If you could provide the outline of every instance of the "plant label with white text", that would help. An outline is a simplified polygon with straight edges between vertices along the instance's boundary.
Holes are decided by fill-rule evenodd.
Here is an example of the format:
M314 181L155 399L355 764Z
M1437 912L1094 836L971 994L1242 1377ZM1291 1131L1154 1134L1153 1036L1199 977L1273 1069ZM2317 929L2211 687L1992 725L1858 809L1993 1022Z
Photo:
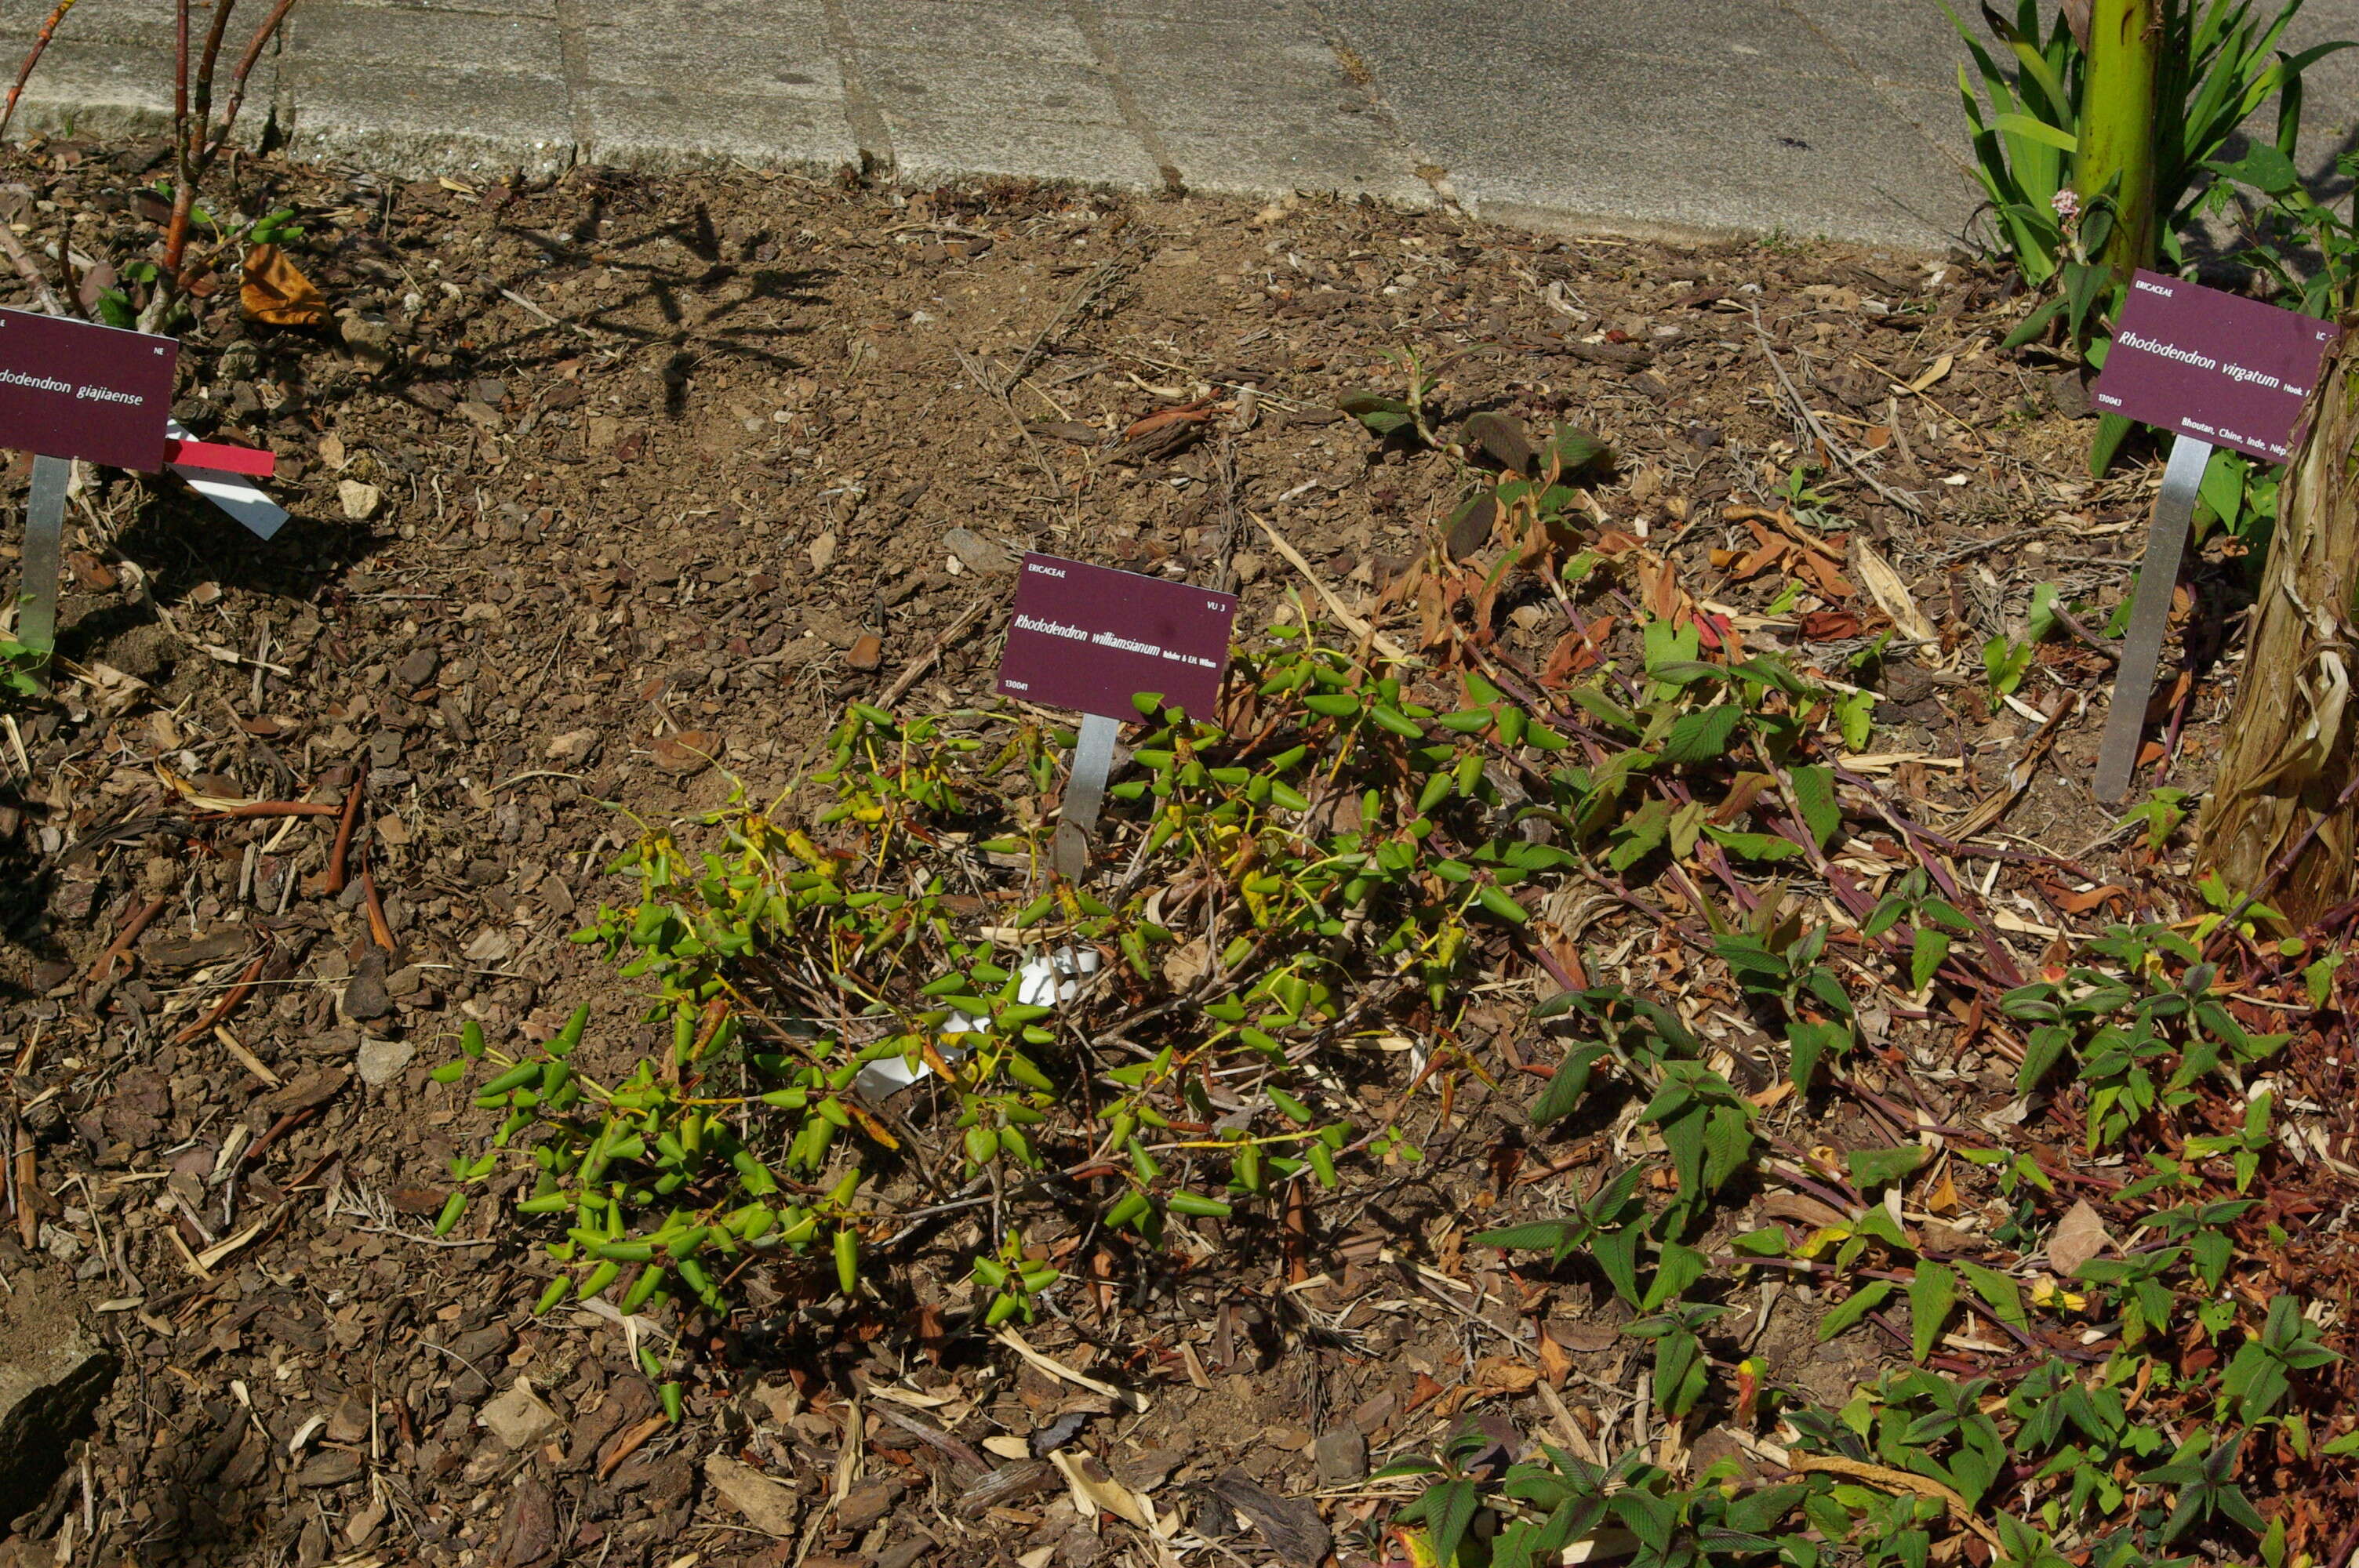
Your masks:
M1237 600L1234 596L1173 581L1029 552L1020 562L1012 619L998 674L997 691L1035 703L1124 719L1137 718L1133 696L1151 691L1196 718L1212 718L1220 689Z
M2337 333L2334 324L2201 286L2141 270L2135 276L2093 396L2096 408L2278 463L2286 460L2299 414L2316 376L2325 348Z

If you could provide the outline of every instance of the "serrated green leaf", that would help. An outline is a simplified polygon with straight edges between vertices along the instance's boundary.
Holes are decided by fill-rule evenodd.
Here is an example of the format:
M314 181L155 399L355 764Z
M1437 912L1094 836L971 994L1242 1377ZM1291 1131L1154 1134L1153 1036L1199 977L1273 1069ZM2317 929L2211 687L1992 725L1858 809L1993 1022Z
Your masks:
M1921 1364L1938 1342L1956 1298L1956 1276L1949 1268L1934 1260L1920 1261L1908 1286L1913 1357Z
M1724 756L1745 710L1735 703L1723 703L1680 715L1658 749L1658 761L1669 764L1693 764L1717 761Z
M1830 844L1841 829L1842 814L1836 796L1832 769L1820 764L1792 768L1789 773L1796 809L1821 849Z

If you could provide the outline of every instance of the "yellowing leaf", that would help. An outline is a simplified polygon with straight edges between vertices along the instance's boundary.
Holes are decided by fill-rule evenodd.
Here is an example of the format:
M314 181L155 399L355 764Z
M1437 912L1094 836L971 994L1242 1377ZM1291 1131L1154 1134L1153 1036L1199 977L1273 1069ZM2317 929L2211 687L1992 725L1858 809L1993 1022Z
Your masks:
M245 255L241 289L241 308L248 319L277 326L304 327L320 325L326 318L327 307L324 297L277 244L251 246Z

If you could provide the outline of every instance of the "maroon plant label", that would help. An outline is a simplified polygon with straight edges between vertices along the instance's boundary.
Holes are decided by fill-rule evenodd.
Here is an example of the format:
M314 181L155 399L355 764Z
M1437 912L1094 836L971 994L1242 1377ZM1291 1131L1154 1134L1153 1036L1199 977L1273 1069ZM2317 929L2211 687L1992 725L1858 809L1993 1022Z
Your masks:
M1237 600L1234 596L1172 581L1029 552L1021 560L1012 620L998 673L997 691L1035 703L1124 719L1138 718L1133 697L1150 692L1200 719L1212 716L1221 685Z
M0 447L155 473L164 467L178 345L175 340L20 310L0 308Z
M2093 393L2096 408L2277 462L2285 461L2299 414L2313 383L2326 346L2338 331L2332 323L2141 269L2136 275Z

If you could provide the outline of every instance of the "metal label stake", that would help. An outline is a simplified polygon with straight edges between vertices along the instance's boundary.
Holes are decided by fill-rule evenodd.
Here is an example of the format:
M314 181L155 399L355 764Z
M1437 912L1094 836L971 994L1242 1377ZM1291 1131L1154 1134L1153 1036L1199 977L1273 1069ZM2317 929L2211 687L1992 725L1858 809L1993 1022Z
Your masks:
M1088 868L1090 841L1097 823L1110 773L1120 721L1113 718L1085 712L1082 718L1070 776L1063 795L1059 825L1053 843L1052 857L1055 871L1069 880L1078 880Z
M2154 686L2177 579L2201 484L2213 445L2181 433L2174 438L2156 505L2147 545L2136 579L2136 600L2123 647L2093 783L2098 800L2118 804L2129 791L2141 750L2146 711Z
M33 460L22 559L21 598L16 640L46 661L54 650L64 516L72 468L71 460L38 455Z

